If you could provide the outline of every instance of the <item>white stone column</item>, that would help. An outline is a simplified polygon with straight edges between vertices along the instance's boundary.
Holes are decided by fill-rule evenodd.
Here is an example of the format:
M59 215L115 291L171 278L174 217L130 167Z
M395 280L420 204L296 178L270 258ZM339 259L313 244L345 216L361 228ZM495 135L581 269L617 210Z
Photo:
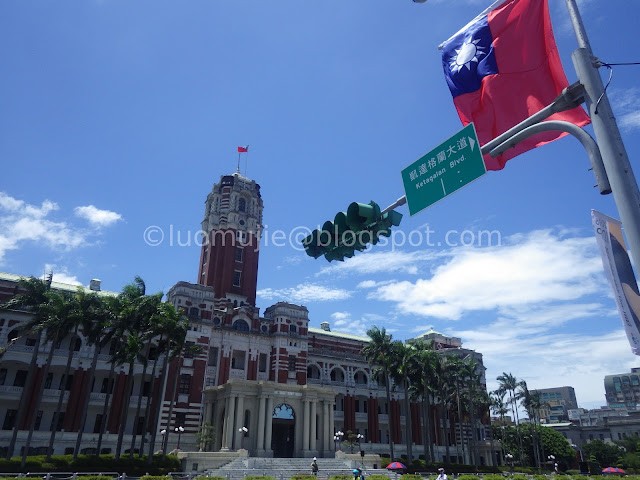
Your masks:
M303 416L303 455L307 456L309 448L310 424L309 420L310 416L310 408L309 404L310 404L309 400L305 399L304 401Z
M234 449L237 450L243 447L245 448L248 446L244 446L242 438L243 438L244 432L240 431L244 425L243 426L244 418L244 396L240 394L237 401L236 422L234 430L235 437L236 441L235 442Z
M333 439L334 433L332 429L331 430L329 425L330 421L330 416L329 411L330 405L328 401L324 399L323 404L323 425L322 448L323 452L326 456L326 453L331 451L331 447L333 444Z
M329 427L331 434L331 439L333 442L333 436L336 430L335 429L335 425L334 412L332 403L329 403ZM332 444L332 447L335 448L334 444Z
M258 423L257 442L257 446L258 456L262 455L265 449L264 441L265 425L265 406L266 400L262 394L259 398Z
M224 425L223 438L223 450L228 450L232 448L234 426L235 408L235 397L231 395L226 399L227 407L225 413Z
M265 440L265 451L268 456L272 456L273 452L271 448L272 440L272 431L273 409L273 399L270 395L267 399L266 419Z
M316 420L317 412L317 400L311 400L310 427L310 448L313 453L317 455L317 439L316 441L317 433L317 418Z

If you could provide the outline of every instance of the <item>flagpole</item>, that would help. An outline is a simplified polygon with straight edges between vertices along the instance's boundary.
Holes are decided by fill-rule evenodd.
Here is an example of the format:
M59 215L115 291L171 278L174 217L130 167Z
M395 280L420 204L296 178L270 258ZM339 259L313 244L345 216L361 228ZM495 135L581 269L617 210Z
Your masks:
M239 173L240 173L239 167L240 165L240 160L241 152L238 151L238 155L237 168L236 172Z
M597 141L614 198L626 235L636 271L640 268L640 192L625 148L598 69L603 65L593 54L583 22L575 0L565 0L579 47L572 54L573 63L579 80L585 87L585 100Z

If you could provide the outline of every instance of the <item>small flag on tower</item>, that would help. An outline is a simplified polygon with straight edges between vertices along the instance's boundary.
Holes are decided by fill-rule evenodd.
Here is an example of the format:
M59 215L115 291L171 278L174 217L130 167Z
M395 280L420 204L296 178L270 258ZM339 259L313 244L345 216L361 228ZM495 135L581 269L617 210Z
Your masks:
M546 0L498 0L442 45L442 62L446 79L461 121L465 125L474 122L481 145L488 142L550 104L568 84L556 46ZM485 155L485 163L488 170L499 170L504 168L506 161L522 153L566 135L566 133L552 131L534 135L496 158ZM581 106L551 115L550 120L564 120L579 126L587 125L591 121Z
M248 144L246 147L239 146L237 147L238 153L241 153L248 152L248 146L249 148Z

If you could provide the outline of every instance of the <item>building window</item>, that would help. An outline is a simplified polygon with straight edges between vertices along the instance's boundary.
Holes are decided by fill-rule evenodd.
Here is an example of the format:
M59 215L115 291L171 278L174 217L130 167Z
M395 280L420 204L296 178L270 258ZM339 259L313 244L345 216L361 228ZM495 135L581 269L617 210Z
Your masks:
M294 325L290 325L289 328L289 332L292 333L297 333L297 327Z
M41 420L42 422L43 411L41 410L40 409L37 413L34 426L34 430L40 430Z
M100 433L101 431L102 421L103 415L101 414L97 414L96 417L94 424L93 431L93 433Z
M238 262L242 262L243 260L243 248L239 246L237 246L235 252L235 261Z
M262 352L259 356L259 372L266 372L267 364L267 354L263 353Z
M64 374L61 378L58 390L63 390L63 389L68 391L72 389L71 388L73 381L73 375L71 374L72 375L67 375L65 378ZM64 380L64 385L63 383Z
M177 412L175 415L175 427L184 426L186 422L186 413L182 412Z
M240 197L238 201L238 208L239 212L245 212L246 210L246 201L244 198Z
M27 371L25 370L17 370L16 373L14 381L13 386L22 387L26 386L25 385L27 375Z
M138 435L142 435L143 433L144 423L145 417L141 416L139 418L138 416L138 421L136 430L136 434Z
M4 385L6 380L7 373L7 369L5 368L0 368L0 385Z
M208 357L208 361L207 365L210 366L217 366L218 360L218 347L211 347L209 348Z
M289 355L288 364L288 370L291 371L295 371L296 367L296 359L295 355Z
M13 409L8 409L6 412L4 421L2 429L5 430L12 430L15 424L16 417L17 413L17 410Z
M52 384L53 377L53 373L49 372L45 381L44 389L50 389Z
M244 370L245 368L245 351L235 350L234 350L232 355L231 364L231 368L233 369L240 370Z
M32 337L28 337L26 340L25 344L30 347L35 345L37 341L37 338Z
M232 327L234 330L241 331L248 331L250 330L249 326L247 322L243 320L237 320L233 323Z
M151 395L151 382L149 381L145 381L143 385L143 391L142 396L146 397L150 397Z
M64 420L65 412L60 412L57 421L58 419L55 431L61 431L62 429L63 424ZM53 430L54 428L54 420L52 417L51 425L49 430Z
M192 359L194 356L193 352L192 352L190 346L191 348L194 344L194 342L190 341L186 341L185 344L184 358L188 359Z
M242 286L241 285L241 272L239 271L234 271L233 284L233 286L238 287Z
M188 394L190 389L191 377L191 375L187 374L181 374L180 376L179 391L180 394Z

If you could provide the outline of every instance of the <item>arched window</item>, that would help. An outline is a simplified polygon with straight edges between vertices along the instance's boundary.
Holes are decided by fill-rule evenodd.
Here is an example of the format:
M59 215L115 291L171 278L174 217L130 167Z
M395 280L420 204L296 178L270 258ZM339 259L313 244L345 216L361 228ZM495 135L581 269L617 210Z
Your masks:
M366 374L362 371L358 370L354 376L355 383L359 385L365 385L369 382L368 381Z
M238 201L238 211L243 212L247 211L246 210L246 201L244 198L240 197Z
M330 375L331 381L343 383L344 381L344 374L342 370L338 368L334 368L331 372Z
M241 331L248 331L250 330L249 326L247 322L243 320L237 320L233 323L232 327L234 330Z

